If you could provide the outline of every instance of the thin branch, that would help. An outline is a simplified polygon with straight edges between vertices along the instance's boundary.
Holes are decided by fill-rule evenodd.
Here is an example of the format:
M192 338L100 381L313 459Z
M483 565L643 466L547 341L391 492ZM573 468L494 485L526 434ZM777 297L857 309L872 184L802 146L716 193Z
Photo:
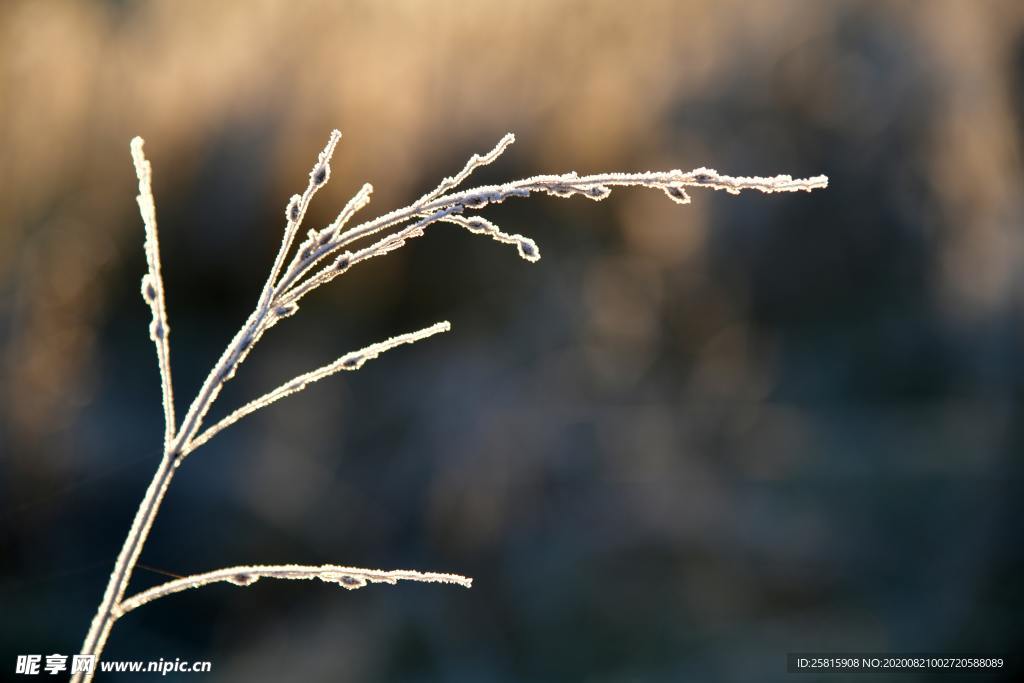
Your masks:
M325 184L330 176L330 159L341 136L339 131L333 130L327 144L320 154L309 175L309 184L303 196L294 195L286 208L287 223L283 240L256 307L231 341L205 379L198 393L189 408L170 448L175 455L183 455L186 446L191 442L202 426L203 420L226 383L234 376L238 368L261 336L279 318L270 310L275 289L274 284L311 200L317 189Z
M321 231L311 231L308 238L301 245L294 258L274 290L275 296L288 289L292 284L300 279L324 257L310 258L311 254L317 247L322 246L336 239L341 230L356 213L370 203L370 198L374 187L369 183L365 183L357 193L346 204L334 221Z
M131 142L131 151L138 180L139 193L137 200L144 225L146 238L144 246L148 269L147 274L143 277L141 290L144 299L151 309L152 317L149 332L156 348L160 375L165 422L164 441L165 452L169 447L174 437L176 428L173 389L170 365L169 325L165 305L164 285L162 276L155 206L152 190L152 170L143 150L144 140L137 136Z
M498 242L515 246L521 258L530 262L536 262L540 260L540 253L535 241L518 233L510 234L502 231L497 225L486 219L479 216L450 215L440 219L441 221L451 223L464 228L474 234L485 235Z
M340 130L333 129L327 143L309 174L309 182L303 195L293 195L286 207L286 226L280 247L261 295L261 303L265 303L269 300L279 274L313 196L319 188L325 185L330 175L330 161L341 136Z
M476 169L492 163L500 157L504 152L515 140L515 136L511 133L506 133L491 151L482 156L475 154L471 156L462 170L454 176L444 178L436 188L422 196L416 203L423 203L442 195L457 187L469 177Z
M460 205L445 208L426 216L403 228L355 252L346 251L337 256L334 261L305 280L279 295L279 306L286 307L296 305L299 300L310 292L346 272L352 265L374 257L383 255L403 246L408 239L420 236L428 225L445 219L462 210ZM314 257L314 262L319 262L339 248L335 247L328 249L324 249Z
M402 345L414 343L439 333L450 331L450 322L442 321L431 326L414 332L399 335L347 354L329 364L296 377L236 410L206 430L185 446L184 455L203 445L221 431L244 417L281 399L303 390L310 384L342 371L355 371L362 367L366 361L375 359L382 353Z
M225 582L237 586L250 586L261 578L300 580L318 579L325 582L334 583L348 590L354 590L372 583L396 584L401 581L455 584L470 589L473 579L456 574L425 572L410 570L393 570L389 571L330 565L311 566L290 564L286 565L262 565L229 567L201 574L193 575L170 581L139 593L121 602L114 616L119 617L149 602L180 592L218 582Z
M82 645L81 654L101 656L116 617L115 614L122 599L144 545L179 462L169 452L165 452L141 502L137 509L130 529L120 550L102 599ZM72 681L91 681L93 672L81 672L72 676Z
M303 195L293 195L286 208L287 223L281 245L256 307L222 354L204 382L188 411L172 446L173 451L183 454L187 446L202 426L203 420L226 383L230 380L264 332L282 317L274 313L272 305L276 290L275 284L287 254L290 250L313 195L330 179L330 161L341 135L339 131L333 130L328 141L309 174L309 183ZM365 185L357 199L367 191Z

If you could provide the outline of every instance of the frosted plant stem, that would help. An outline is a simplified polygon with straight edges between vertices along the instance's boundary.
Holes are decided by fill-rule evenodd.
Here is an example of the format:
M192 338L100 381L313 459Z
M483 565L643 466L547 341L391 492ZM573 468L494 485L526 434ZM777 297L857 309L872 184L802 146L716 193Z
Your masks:
M164 453L159 466L139 507L130 530L122 547L102 600L83 644L81 654L95 656L97 664L113 624L120 614L118 608L174 473L182 460L182 446L194 436L201 423L201 418L209 409L229 374L236 367L266 314L259 315L262 307L257 309L226 350L207 378L188 412L180 430ZM94 672L75 674L71 680L87 683L93 679Z
M143 546L158 512L162 500L177 467L178 460L165 454L137 511L130 530L119 554L102 600L92 621L81 650L81 654L95 656L96 668L112 627L119 615L117 609L124 595ZM87 682L92 680L95 670L90 672L72 674L71 682Z
M309 183L303 195L294 195L286 207L286 226L280 247L260 297L260 305L265 304L270 300L276 281L313 196L319 188L326 184L330 174L330 161L341 136L340 130L334 129L331 133L329 140L309 175Z
M136 136L131 142L131 150L138 180L139 192L137 199L146 234L144 247L147 261L147 272L142 281L142 296L151 309L150 337L155 344L160 374L165 422L164 449L168 448L176 430L173 391L170 364L169 324L166 311L164 289L161 268L155 206L152 191L152 168L143 151L143 140Z
M265 407L276 401L303 390L310 384L342 371L354 371L360 369L367 360L375 359L382 353L401 345L414 343L438 333L449 331L451 327L449 321L442 321L424 329L411 333L402 334L345 355L333 362L317 369L297 376L268 393L246 404L207 429L186 445L185 455L202 446L218 433L244 417Z
M142 296L151 309L150 337L155 344L160 374L165 426L163 456L136 514L131 527L119 554L102 599L88 631L82 649L83 654L98 656L102 651L116 618L115 609L123 597L144 544L178 463L172 447L176 431L173 390L170 365L169 325L166 310L155 208L152 190L152 169L143 152L143 140L137 136L131 142L131 150L139 187L138 203L145 230L145 251L147 263L147 272L142 281ZM72 680L91 680L92 673L73 675Z
M331 565L254 565L230 567L175 579L138 593L120 603L116 612L118 617L155 600L186 590L219 582L223 582L238 586L248 586L263 578L302 580L318 579L325 582L334 583L349 590L361 588L371 583L395 584L399 581L408 581L455 584L468 588L472 587L472 579L456 574L417 571L413 570L392 570L388 571Z
M150 182L150 165L143 154L141 138L134 138L131 147L140 187L139 204L146 232L147 275L143 281L143 296L154 312L150 332L156 346L161 373L166 426L164 454L141 503L119 554L102 599L83 644L81 654L95 656L98 662L113 624L121 613L119 606L173 475L181 461L184 445L196 434L205 415L223 386L259 335L270 316L270 295L261 296L259 305L225 351L205 381L179 429L175 431L169 365L168 329L163 300L163 284L160 269L154 205ZM301 208L291 213L285 236L268 283L272 281L279 270L308 202L318 187L323 185L329 172L327 164L340 135L335 131L311 174L310 184L301 200ZM91 681L94 671L72 675L72 681ZM324 176L314 177L322 167Z
M464 215L504 201L543 193L563 198L579 195L596 201L608 197L612 187L643 187L660 190L678 204L690 203L686 187L702 187L737 194L746 189L767 193L809 191L827 187L826 176L795 179L785 174L771 177L731 177L706 168L662 172L541 175L497 185L457 189L477 169L495 161L515 139L508 133L487 155L473 155L457 175L444 178L439 185L412 204L347 229L348 220L369 203L372 187L367 183L344 207L334 222L320 230L311 230L288 260L311 199L330 177L330 159L342 134L335 130L312 168L305 192L292 196L285 209L286 224L282 241L254 310L229 343L203 383L179 426L176 422L170 365L169 327L165 304L150 164L145 157L141 138L132 139L131 149L139 184L138 202L146 233L145 250L148 268L142 282L142 296L151 309L150 337L156 346L165 419L164 448L160 463L138 508L80 652L94 657L94 671L74 673L72 682L91 682L115 620L130 611L157 598L217 582L246 586L262 577L282 579L320 579L352 590L372 583L395 583L400 580L451 583L470 587L471 579L454 574L364 569L334 565L256 565L232 567L175 579L125 599L125 592L172 478L186 455L235 422L332 374L358 368L381 353L449 330L449 323L441 322L421 330L396 336L342 356L334 362L294 378L240 408L202 432L203 421L226 383L230 380L265 331L298 310L298 302L306 294L348 270L353 264L397 250L436 222L452 222L473 233L516 247L521 258L534 263L541 255L532 238L506 232L480 215ZM389 230L366 246L358 247L353 243ZM320 267L331 256L331 264Z

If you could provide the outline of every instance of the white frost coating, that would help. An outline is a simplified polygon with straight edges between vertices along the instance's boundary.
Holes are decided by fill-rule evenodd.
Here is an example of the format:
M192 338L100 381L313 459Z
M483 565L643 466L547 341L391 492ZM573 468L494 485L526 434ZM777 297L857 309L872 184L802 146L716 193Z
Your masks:
M117 618L152 601L180 592L218 582L225 582L237 586L250 586L262 578L298 580L318 580L336 584L348 590L354 590L372 583L396 584L400 581L409 581L453 584L471 588L473 579L460 575L447 573L421 572L413 570L383 570L359 568L336 565L322 565L318 566L288 564L284 565L259 565L231 567L180 578L141 592L121 602L116 613Z
M682 186L677 186L669 185L664 188L665 194L673 201L680 204L689 204L691 200L688 194Z
M335 262L321 269L300 283L280 295L283 302L296 302L308 293L341 275L356 263L387 254L405 245L407 240L422 236L426 227L461 211L462 206L449 206L421 218L401 229L355 252L344 251ZM373 226L371 222L345 232L335 241L319 248L309 257L310 264L314 264L333 254L344 245L394 226L393 224ZM297 266L305 273L311 267L301 263ZM360 235L350 236L356 230L362 231ZM410 212L410 217L415 217L419 214Z
M442 332L450 331L451 327L449 321L442 321L431 326L414 332L398 335L356 351L348 353L329 364L296 377L236 410L205 431L186 445L183 452L186 454L201 446L222 430L248 415L281 399L303 390L310 384L342 371L355 371L362 367L366 361L375 359L382 353L402 345L416 342Z
M160 259L158 234L154 199L152 193L152 170L143 150L144 140L140 137L134 137L130 146L138 180L139 194L137 199L146 234L144 246L148 271L142 282L142 296L151 309L152 318L149 330L156 349L161 380L162 398L165 420L164 449L169 449L176 430L173 389L170 365L169 325L166 310Z
M285 276L278 285L277 291L283 291L303 277L330 254L317 247L323 247L335 240L346 223L360 210L369 204L373 189L371 184L365 183L357 193L348 201L334 221L321 231L310 230L308 241L303 242L292 261Z
M336 129L331 132L328 142L318 156L317 162L311 170L309 176L310 180L305 191L301 196L293 195L288 204L286 210L287 223L280 247L261 295L261 303L265 304L275 283L303 219L312 198L318 189L324 185L329 177L330 167L330 160L341 137L341 132ZM322 171L323 179L317 182L317 174Z
M498 226L488 220L478 216L449 215L440 220L461 226L473 233L489 236L496 241L515 246L521 258L530 262L537 262L540 258L539 248L533 240L520 234L511 234L503 232Z
M357 193L346 205L332 224L327 228L333 233L335 233L345 226L354 214L369 204L371 195L373 191L373 186L369 183L365 183Z
M416 203L423 203L439 196L457 187L469 177L476 169L492 163L503 154L506 149L515 141L515 136L511 133L506 133L491 151L482 156L475 154L469 159L463 169L457 175L444 178L437 187L420 198Z
M393 228L411 219L419 219L412 224L398 229L368 246L353 252L342 270L328 265L279 294L283 301L295 302L314 289L332 280L357 262L389 253L405 245L409 239L423 234L423 230L432 223L444 221L465 225L460 216L467 209L479 209L517 197L527 197L536 191L566 199L578 194L593 200L601 200L609 196L613 186L642 187L662 190L674 203L685 204L691 201L684 187L705 187L737 194L743 189L756 190L764 193L806 191L827 187L827 177L821 176L797 180L788 175L769 177L734 177L722 175L711 169L702 168L686 173L679 170L664 172L614 173L580 176L574 172L558 175L542 175L498 185L484 186L443 195L439 193L457 186L475 169L496 159L513 140L507 135L491 152L482 157L474 155L459 175L447 179L415 203L339 233L331 240L314 248L306 257L293 263L293 268L304 276L320 261L367 237ZM539 250L533 241L523 236L480 231L499 241L515 244L521 257L532 262L539 260ZM286 275L283 281L295 282Z

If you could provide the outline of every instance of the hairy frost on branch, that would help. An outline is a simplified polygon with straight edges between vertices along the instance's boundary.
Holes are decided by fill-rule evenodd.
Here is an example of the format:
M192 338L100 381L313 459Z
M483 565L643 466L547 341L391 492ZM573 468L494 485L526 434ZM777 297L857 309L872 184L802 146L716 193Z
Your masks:
M747 189L768 193L810 191L828 186L825 175L798 180L784 174L772 177L731 177L703 167L687 173L677 170L663 172L545 175L464 190L457 189L478 169L496 161L515 140L507 133L487 154L472 156L457 174L444 178L439 185L410 205L346 229L353 216L368 205L373 188L367 183L348 201L332 224L309 231L286 266L313 195L331 179L330 161L342 134L334 129L311 170L305 192L291 196L285 207L285 225L282 240L257 304L207 376L179 426L176 422L170 365L169 327L165 305L150 165L144 155L142 138L133 138L131 148L139 185L138 202L144 225L147 271L141 282L141 295L151 311L150 335L157 352L165 417L164 455L136 515L82 647L82 654L100 656L114 622L122 615L152 600L219 581L247 587L261 578L320 579L352 590L374 582L393 583L402 580L450 583L470 587L471 579L453 574L373 570L331 565L259 565L232 567L177 579L124 599L126 589L170 481L186 455L238 420L337 372L356 370L381 353L450 330L447 320L412 333L399 335L347 354L329 364L296 377L236 410L203 432L204 419L220 393L266 331L298 311L300 298L361 262L387 254L424 235L427 228L437 222L450 222L476 234L516 247L520 257L533 263L541 258L538 246L530 237L504 231L489 220L471 213L512 198L525 198L539 192L563 199L577 195L596 201L606 199L615 187L640 187L660 190L679 205L691 202L686 187L703 187L735 194ZM89 683L93 672L77 672L71 681Z
M364 587L371 583L382 583L394 585L401 581L454 584L470 589L473 579L456 574L427 572L411 570L381 570L331 565L258 565L230 567L173 580L141 592L121 602L117 610L118 617L157 599L187 590L221 582L243 587L252 585L262 578L297 580L319 580L337 585L348 590L353 590Z

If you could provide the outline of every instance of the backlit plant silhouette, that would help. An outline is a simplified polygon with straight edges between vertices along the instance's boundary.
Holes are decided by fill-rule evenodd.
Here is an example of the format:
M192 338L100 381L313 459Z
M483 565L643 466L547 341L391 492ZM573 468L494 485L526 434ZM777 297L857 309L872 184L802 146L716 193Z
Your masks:
M127 586L172 478L186 457L236 421L321 379L342 371L355 370L384 352L450 330L450 323L443 321L417 331L406 333L346 354L330 364L298 376L208 426L203 421L221 391L266 331L298 311L302 297L361 262L395 251L436 222L454 223L472 232L515 247L521 258L534 263L541 257L536 243L525 235L507 233L475 211L511 198L525 198L539 192L563 198L579 195L597 201L609 196L613 187L634 186L658 189L680 205L690 202L686 187L704 187L736 194L747 188L767 193L816 190L828 186L825 175L799 180L786 175L771 177L729 177L703 167L687 173L677 170L663 172L542 175L497 185L458 190L474 171L496 160L515 139L508 133L487 155L473 155L461 170L409 205L347 229L352 217L369 203L373 187L366 183L326 228L308 230L288 260L312 197L330 178L330 160L342 134L335 130L312 168L305 192L292 196L285 208L286 223L282 242L254 310L211 369L184 417L176 420L170 361L169 324L166 311L150 165L144 155L142 138L133 138L131 148L139 183L138 201L145 229L145 251L148 269L142 280L142 295L152 312L149 334L156 348L161 381L165 422L163 455L132 523L82 647L82 654L100 656L115 620L133 609L167 595L216 582L247 586L261 578L320 579L351 590L372 583L395 583L401 580L450 583L470 587L472 579L455 574L376 570L334 565L259 565L231 567L177 579L125 598ZM94 671L76 673L72 680L90 681Z

